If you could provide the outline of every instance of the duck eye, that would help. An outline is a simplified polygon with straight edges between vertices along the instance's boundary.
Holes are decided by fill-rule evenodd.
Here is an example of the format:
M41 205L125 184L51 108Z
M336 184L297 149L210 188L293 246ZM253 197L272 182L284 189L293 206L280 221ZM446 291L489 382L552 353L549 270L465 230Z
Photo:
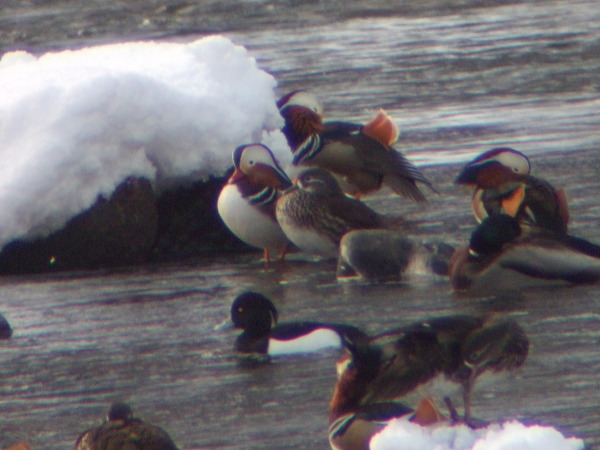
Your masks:
M239 312L237 313L241 313L245 310L244 309L241 305L240 307L238 307L237 311Z
M250 160L248 161L249 165L254 165L254 160Z

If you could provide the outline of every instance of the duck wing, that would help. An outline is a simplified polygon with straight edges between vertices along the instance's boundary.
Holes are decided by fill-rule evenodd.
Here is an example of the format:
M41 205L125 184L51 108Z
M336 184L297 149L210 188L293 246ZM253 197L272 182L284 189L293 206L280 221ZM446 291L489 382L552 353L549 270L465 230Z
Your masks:
M553 248L532 245L523 247L517 246L505 252L498 260L501 267L518 272L527 276L550 280L563 280L573 283L590 283L600 280L600 260L567 246L557 246Z

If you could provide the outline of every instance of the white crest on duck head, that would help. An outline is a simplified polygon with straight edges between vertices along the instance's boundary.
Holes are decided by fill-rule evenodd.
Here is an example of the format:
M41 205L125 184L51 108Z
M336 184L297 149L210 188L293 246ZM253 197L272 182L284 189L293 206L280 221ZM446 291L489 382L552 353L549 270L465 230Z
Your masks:
M235 149L233 155L233 160L235 168L240 170L245 173L258 163L272 168L281 180L285 187L291 186L292 182L277 161L271 150L265 145L258 143L253 143L240 146Z
M323 107L317 97L313 93L306 91L302 90L298 90L292 92L281 98L281 99L278 105L280 111L290 106L299 106L307 108L321 116L323 115Z
M483 153L472 161L471 165L482 164L491 161L497 161L503 165L509 167L516 173L527 175L531 172L531 165L528 157L519 151L509 147L498 147Z

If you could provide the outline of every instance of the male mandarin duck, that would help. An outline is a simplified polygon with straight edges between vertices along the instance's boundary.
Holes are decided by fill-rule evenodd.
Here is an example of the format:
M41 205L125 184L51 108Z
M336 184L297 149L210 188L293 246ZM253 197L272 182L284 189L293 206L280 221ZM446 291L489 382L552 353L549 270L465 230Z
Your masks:
M507 214L517 218L522 225L541 227L560 234L566 234L569 218L568 207L564 190L556 189L545 180L531 176L529 159L522 153L511 148L495 148L480 155L465 166L455 181L458 184L470 185L475 187L472 203L474 213L480 223L487 215L502 213Z
M542 229L523 230L516 218L505 214L495 214L485 219L472 233L469 245L457 250L451 258L449 276L454 289L476 293L485 293L545 286L580 284L600 281L600 246L583 239L568 235L563 235Z
M512 369L520 366L525 360L528 350L528 341L523 331L513 319L484 319L474 316L461 315L433 319L376 336L366 343L358 340L347 344L348 353L338 363L338 378L330 404L330 422L368 404L395 401L414 391L424 398L428 398L432 395L442 395L449 406L453 420L472 424L470 403L472 389L476 379L485 373ZM462 389L465 414L460 420L449 398L458 389Z
M107 419L102 425L91 429L81 434L76 441L75 450L118 450L133 449L156 450L177 450L176 446L166 431L159 427L152 425L133 417L130 406L125 403L118 402L111 404Z
M392 147L398 136L397 128L388 115L381 111L365 125L336 121L322 121L323 107L314 95L305 91L294 91L283 96L278 102L279 111L285 120L283 131L293 152L293 165L299 166L323 168L343 178L345 192L358 197L379 190L384 184L398 194L417 202L425 202L426 198L417 186L417 182L423 183L435 192L434 188L424 175L398 151Z
M415 410L401 403L396 402L374 403L361 406L354 411L338 418L330 424L328 436L331 448L335 450L369 450L371 438L386 427L389 422L395 419L404 419L422 426L432 425L447 420L444 416L440 414L430 399L422 399Z
M236 148L233 153L234 171L219 195L217 206L219 214L227 227L241 240L252 246L264 249L264 255L265 261L269 262L271 252L279 251L282 259L291 244L277 222L275 215L276 200L280 191L290 187L292 182L280 166L269 148L261 144L247 144Z
M284 323L278 324L278 312L271 300L259 293L249 291L241 294L233 301L231 308L231 319L233 326L245 330L237 338L235 348L240 356L245 356L258 362L267 362L270 356L277 356L291 354L316 352L329 348L342 348L346 343L368 338L359 328L344 324L306 321Z
M344 194L334 177L328 171L318 168L309 168L301 171L296 178L294 186L286 191L277 201L276 212L276 218L287 237L298 247L303 251L331 258L338 256L340 241L343 235L352 230L361 229L372 229L385 227L381 216L360 201L349 197Z

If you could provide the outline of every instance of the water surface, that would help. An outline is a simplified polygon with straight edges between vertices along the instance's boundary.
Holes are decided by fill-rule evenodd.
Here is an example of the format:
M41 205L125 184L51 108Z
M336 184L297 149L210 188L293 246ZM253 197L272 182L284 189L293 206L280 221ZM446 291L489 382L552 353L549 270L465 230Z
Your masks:
M488 420L516 419L555 426L563 433L585 438L591 448L600 445L600 353L599 286L539 290L485 298L467 298L453 294L446 279L420 276L403 283L374 285L336 282L333 262L316 262L296 257L284 264L265 268L255 255L101 272L1 278L0 309L16 329L12 341L0 343L0 447L22 438L43 449L68 449L81 431L100 422L110 401L119 398L129 401L140 416L167 429L181 448L327 448L327 405L335 379L336 352L278 359L268 366L251 369L240 367L231 351L236 333L212 330L227 316L232 299L243 290L254 289L270 295L280 307L282 320L318 319L351 323L373 332L442 314L503 312L515 314L531 338L531 354L522 369L476 391L473 413ZM531 155L535 174L567 189L574 233L600 243L599 125L600 12L594 0L564 0L480 7L453 7L438 1L391 14L388 5L367 14L350 1L347 14L320 16L318 7L288 5L300 14L296 22L268 2L223 2L221 8L239 4L243 13L231 26L216 27L255 55L260 65L277 77L281 93L308 87L320 96L330 118L365 121L382 106L398 121L403 133L398 147L419 164L437 164L422 168L440 191L424 209L384 193L367 201L381 213L402 214L415 223L415 239L437 238L456 245L464 243L473 227L468 192L451 184L461 162L495 145L511 145ZM199 36L183 29L191 9L154 8L147 25L133 5L123 18L99 21L93 10L65 1L43 6L30 0L25 10L22 3L9 2L0 17L7 30L0 38L6 49L18 46L19 39L37 51L161 34L164 39L194 39ZM204 5L219 17L228 17L213 2ZM91 23L104 23L104 34L93 28ZM106 2L122 12L124 3Z

